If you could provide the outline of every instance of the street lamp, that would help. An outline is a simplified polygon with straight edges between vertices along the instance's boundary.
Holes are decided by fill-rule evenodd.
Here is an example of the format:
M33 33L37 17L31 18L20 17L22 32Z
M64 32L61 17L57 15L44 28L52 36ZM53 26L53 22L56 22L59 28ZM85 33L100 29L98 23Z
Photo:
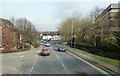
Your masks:
M72 47L72 42L73 38L72 33L73 35L73 18L70 19L72 19L71 30L71 45Z
M74 28L73 25L74 23L73 22L74 18L72 16L71 21L72 19L71 30L71 45L74 49L76 46L76 34L73 32L75 32L73 28Z

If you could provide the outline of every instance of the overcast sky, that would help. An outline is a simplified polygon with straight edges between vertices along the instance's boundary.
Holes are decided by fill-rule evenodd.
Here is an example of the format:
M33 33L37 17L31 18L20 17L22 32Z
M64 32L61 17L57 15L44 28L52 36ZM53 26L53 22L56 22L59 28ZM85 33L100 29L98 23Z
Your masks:
M96 6L98 6L102 8L106 8L109 4L114 3L118 3L119 0L96 0L98 1L94 0L74 0L74 2L70 0L62 0L64 1L60 0L61 1L57 0L44 0L44 2L40 0L41 1L35 0L22 0L18 1L14 0L2 0L0 3L0 14L1 18L5 18L8 19L12 17L19 18L23 17L28 19L29 20L34 24L38 31L53 31L57 30L57 27L62 20L68 17L71 17L72 16L74 12L80 12L83 16L88 15L89 12Z

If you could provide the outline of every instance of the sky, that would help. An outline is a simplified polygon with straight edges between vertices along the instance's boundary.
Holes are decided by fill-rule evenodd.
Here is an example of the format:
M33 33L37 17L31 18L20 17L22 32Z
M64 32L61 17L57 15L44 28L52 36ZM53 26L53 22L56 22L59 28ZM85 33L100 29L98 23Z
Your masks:
M18 18L26 18L33 23L38 31L56 31L58 26L59 26L60 22L61 22L66 18L73 16L73 13L77 12L81 14L83 16L85 16L89 14L92 9L96 6L100 7L101 8L105 8L112 3L118 3L119 0L73 0L75 1L69 0L43 0L45 1L41 0L19 0L21 1L15 0L1 0L0 5L0 16L1 18L10 19L11 17Z

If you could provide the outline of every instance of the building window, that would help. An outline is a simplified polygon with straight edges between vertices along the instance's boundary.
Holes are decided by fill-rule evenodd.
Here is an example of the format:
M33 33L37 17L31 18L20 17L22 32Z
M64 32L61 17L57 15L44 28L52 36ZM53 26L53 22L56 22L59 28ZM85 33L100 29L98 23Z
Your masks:
M120 12L120 9L113 9L109 12Z

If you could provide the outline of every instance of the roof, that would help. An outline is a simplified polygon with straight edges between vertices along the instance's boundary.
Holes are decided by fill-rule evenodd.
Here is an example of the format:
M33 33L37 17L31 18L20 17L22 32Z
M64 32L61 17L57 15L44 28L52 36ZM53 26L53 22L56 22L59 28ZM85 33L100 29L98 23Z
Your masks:
M17 31L17 28L15 28L14 24L10 22L10 21L6 19L0 18L0 26L9 28L10 30Z
M104 15L109 11L112 9L120 9L120 4L111 4L102 12L101 13L98 17L99 19L99 17Z

